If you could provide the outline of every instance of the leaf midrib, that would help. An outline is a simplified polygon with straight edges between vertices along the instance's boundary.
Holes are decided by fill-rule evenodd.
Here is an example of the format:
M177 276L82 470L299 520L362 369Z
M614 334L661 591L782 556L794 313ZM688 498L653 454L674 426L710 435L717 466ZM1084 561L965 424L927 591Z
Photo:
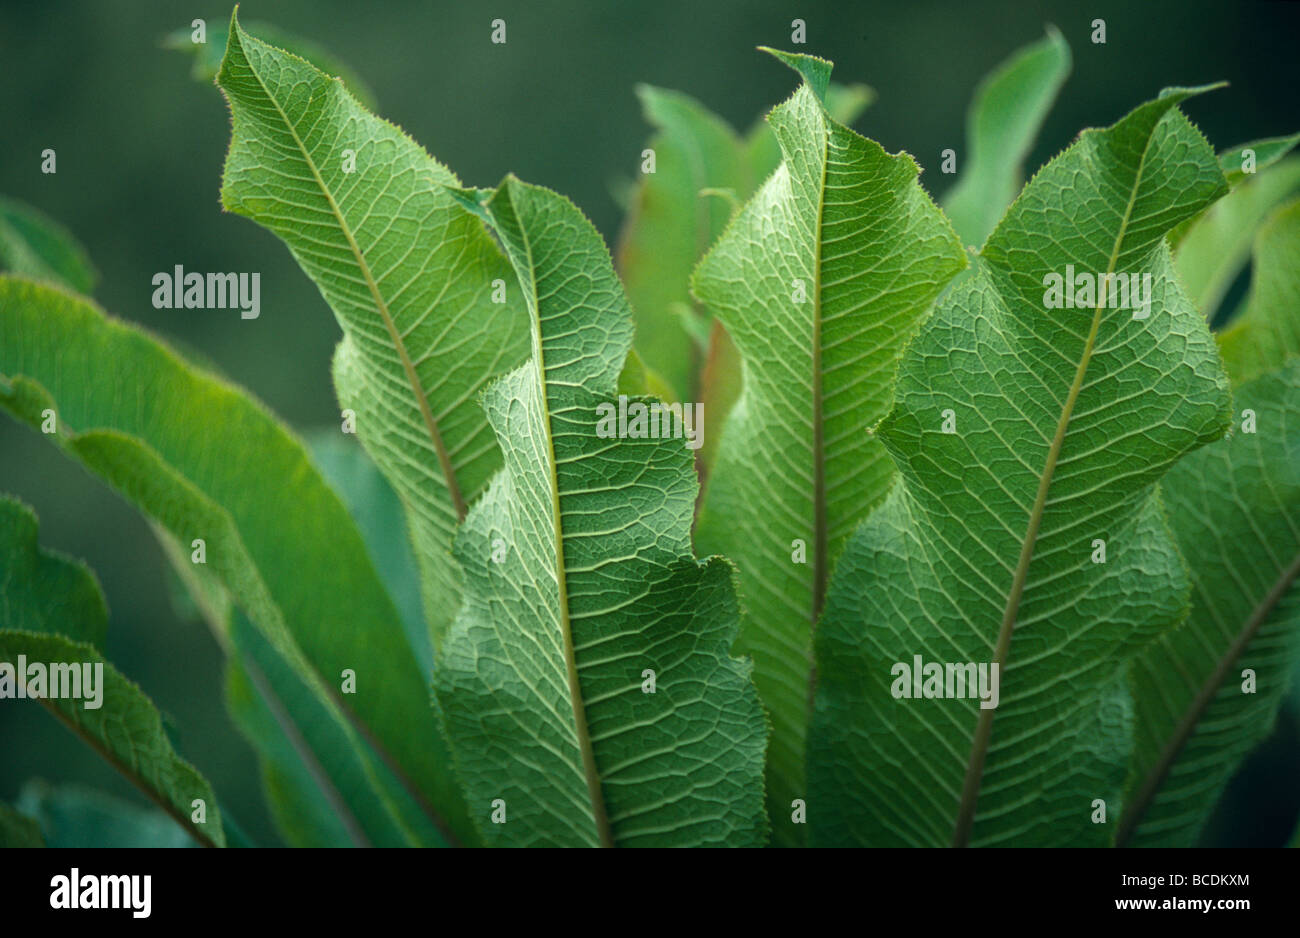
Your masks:
M1283 570L1273 585L1252 611L1237 636L1228 647L1185 711L1157 760L1145 777L1137 793L1125 808L1117 830L1116 847L1125 846L1152 803L1182 750L1187 743L1230 672L1269 616L1291 587L1300 577L1300 553L1297 553L1288 567Z
M828 577L828 536L826 510L825 453L821 333L822 321L822 252L826 190L828 172L830 136L833 131L828 115L822 106L821 117L824 128L822 143L821 178L819 187L813 264L814 288L812 351L813 454L814 496L814 589L810 629L814 629L823 607ZM816 683L815 665L809 684L810 710Z
M96 737L72 719L50 700L43 697L36 700L70 731L98 754L193 837L204 847L217 847L216 842L205 833L199 830L194 823L144 780ZM10 630L12 634L24 634L18 630Z
M1096 307L1080 359L1049 448L1009 592L995 650L993 662L1000 674L1004 674L1013 631L1054 472L1072 414L1093 354L1105 304L1104 296ZM989 747L995 708L981 709L964 780L952 842L953 847L968 846L973 827L984 765ZM1147 136L1134 180L1107 265L1106 275L1113 275L1138 193L1142 184L1146 162L1159 120Z
M437 456L458 521L463 522L468 511L457 481L453 466L428 400L404 341L399 332L365 258L331 191L326 185L314 161L277 98L269 89L245 52L244 58L267 98L272 103L307 164L318 187L329 203L330 209L346 239L366 283L379 314L399 356L402 366L415 397Z
M569 693L574 719L576 739L583 765L583 771L600 846L613 847L614 843L587 721L573 642L567 594L567 569L564 558L564 540L558 480L558 463L552 431L541 325L541 314L531 242L526 226L521 223L518 227L523 245L529 278L528 287L531 299L538 400L542 413L552 506L553 538L558 595L558 612Z

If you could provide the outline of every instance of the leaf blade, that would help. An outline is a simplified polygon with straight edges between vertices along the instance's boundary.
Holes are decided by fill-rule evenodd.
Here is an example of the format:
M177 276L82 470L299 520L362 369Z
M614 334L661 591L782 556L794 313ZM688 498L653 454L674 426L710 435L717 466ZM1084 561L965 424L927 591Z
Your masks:
M90 303L46 286L0 277L0 405L38 429L45 409L56 412L59 432L53 439L189 547L194 537L205 538L207 563L280 653L290 662L349 735L367 725L427 799L449 813L468 836L473 836L445 757L441 757L437 723L427 709L428 693L395 611L348 513L311 464L306 451L266 410L232 387L184 363L167 348L140 331L111 320ZM325 681L349 667L372 686L349 699L349 713ZM235 439L260 455L257 461L227 459L227 439ZM311 572L331 577L329 589L319 588Z
M36 518L29 508L12 499L0 497L0 569L53 574L25 580L7 579L0 604L0 661L6 662L6 697L39 692L38 702L158 805L203 846L226 845L217 799L206 779L176 753L166 735L157 709L139 687L125 678L82 637L95 636L102 642L106 629L107 608L97 582L85 566L39 549L36 543ZM80 673L76 682L64 674L63 694L53 695L54 665L95 676L97 694L93 698ZM208 812L202 825L191 820L192 800L201 798ZM48 669L34 689L31 667L37 663ZM27 659L29 673L18 673L17 663ZM78 598L74 604L66 604L69 594ZM65 694L70 686L78 696Z
M722 554L737 562L745 611L737 651L754 656L757 686L773 722L768 781L773 817L788 815L790 801L803 797L803 746L812 677L811 640L831 566L857 522L884 496L893 469L878 442L860 431L885 416L895 358L944 285L965 263L965 255L950 226L917 183L918 167L906 154L894 156L830 118L816 92L829 78L829 63L793 57L795 71L812 73L818 85L806 82L768 118L786 159L741 211L699 265L693 292L722 321L744 364L743 390L726 423L699 517L696 540L702 552ZM801 838L802 830L783 823L776 828L779 841ZM807 564L792 562L800 541L806 546Z
M761 798L763 716L744 664L727 655L737 609L724 561L697 562L691 552L689 529L695 486L682 440L599 438L595 431L598 407L613 395L632 337L631 315L603 244L589 222L567 200L509 177L494 194L465 194L466 206L488 219L501 238L528 296L534 324L534 359L491 386L483 400L506 463L457 536L456 553L466 575L465 603L443 647L435 686L471 804L481 813L483 837L489 844L646 845L762 842L765 835ZM642 693L646 667L659 673L656 693ZM485 815L499 807L508 813L503 824L488 823ZM507 548L499 563L492 560L497 540Z
M818 640L819 689L808 758L817 771L810 788L824 809L810 820L814 839L824 843L991 844L1105 843L1109 827L1089 821L1098 798L1113 806L1120 800L1133 721L1122 679L1123 662L1186 615L1187 580L1153 486L1176 458L1221 436L1228 423L1228 385L1204 321L1181 292L1163 236L1227 191L1213 152L1175 106L1196 90L1176 88L1104 130L1091 130L1037 174L992 234L975 271L947 293L900 361L894 408L877 431L901 473L896 489L856 534L842 558ZM1149 271L1151 311L1146 320L1107 305L1045 310L1047 275L1071 271ZM997 711L971 699L897 699L912 688L898 684L919 656L941 665L995 662L1004 655ZM1092 562L1098 537L1104 542L1106 563ZM944 433L941 420L951 418L956 432Z
M446 559L456 523L501 459L474 399L488 379L521 361L525 353L522 306L515 295L494 303L494 283L511 277L504 260L482 227L458 209L445 187L459 185L454 175L394 126L371 115L342 86L312 66L250 37L232 16L228 45L217 80L231 108L233 130L221 188L224 207L266 226L281 239L321 291L344 332L333 370L342 407L356 411L358 435L407 507L410 532L421 567L426 613L436 647L457 603L458 582ZM345 150L355 154L356 172L343 163Z

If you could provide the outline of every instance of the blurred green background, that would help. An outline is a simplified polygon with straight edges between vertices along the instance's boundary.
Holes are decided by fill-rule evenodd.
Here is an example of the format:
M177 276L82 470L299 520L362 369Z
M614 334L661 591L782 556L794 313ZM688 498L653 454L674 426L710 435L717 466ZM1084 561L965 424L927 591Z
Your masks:
M759 43L790 49L790 20L807 21L807 51L835 60L837 79L871 84L879 97L855 127L893 151L905 148L927 170L921 181L940 195L952 181L937 172L942 148L964 149L964 114L976 81L997 62L1054 23L1071 45L1075 67L1028 163L1034 168L1066 146L1082 127L1108 124L1167 85L1229 80L1231 87L1192 101L1187 110L1217 148L1300 129L1295 54L1300 4L1264 2L873 2L661 0L358 3L353 0L249 0L241 5L242 22L265 21L322 44L361 75L376 95L380 110L472 185L494 185L508 170L573 197L612 244L622 221L611 183L634 175L648 133L632 91L637 81L687 91L742 129L796 86L790 71L753 50ZM75 3L3 1L0 10L0 193L26 201L64 223L83 242L102 276L94 295L105 308L205 357L301 431L338 419L327 363L340 332L323 300L275 237L246 220L221 213L217 192L230 122L216 87L191 81L189 56L162 48L159 40L199 16L219 27L229 20L230 4L130 0ZM172 720L180 751L212 781L226 808L257 842L275 843L252 751L235 732L221 702L221 655L205 628L173 611L163 558L144 522L109 491L27 430L0 415L0 489L28 501L40 516L43 543L86 559L103 583L112 613L108 657L145 689ZM1300 720L1290 711L1272 740L1242 771L1210 830L1211 842L1234 844L1279 843L1300 806ZM28 778L81 782L144 804L132 788L36 705L0 706L0 798L11 801ZM153 310L151 277L178 264L189 270L262 272L261 317L243 322L235 311ZM490 44L490 21L507 20L508 43ZM58 174L40 173L40 152L56 149ZM1091 20L1106 19L1107 44L1090 43Z

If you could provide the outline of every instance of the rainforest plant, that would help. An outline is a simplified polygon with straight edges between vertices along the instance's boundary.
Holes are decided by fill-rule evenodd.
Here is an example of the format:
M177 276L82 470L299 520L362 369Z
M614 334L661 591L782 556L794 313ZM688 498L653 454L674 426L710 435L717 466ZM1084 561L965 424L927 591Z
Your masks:
M258 752L267 800L286 843L297 845L1194 845L1239 763L1268 735L1300 662L1300 208L1293 136L1215 152L1182 110L1207 88L1169 88L1102 130L1088 130L1024 184L1024 160L1071 66L1068 46L1054 29L998 68L975 93L960 177L940 206L922 184L920 166L851 129L873 92L831 83L829 61L770 49L799 87L744 136L685 94L642 86L638 95L655 130L614 260L594 227L565 197L509 176L493 189L472 188L366 105L321 49L286 36L258 40L233 18L219 64L201 48L195 75L214 78L232 112L221 204L276 234L319 289L343 332L332 362L340 425L300 440L245 392L93 304L94 269L64 229L17 201L0 208L0 403L147 516L190 603L226 652L228 713ZM32 697L126 776L199 845L247 843L205 778L180 756L149 697L103 658L108 609L91 571L40 546L34 513L12 497L0 498L0 698ZM38 791L0 812L0 842L65 842L53 817L114 810ZM1252 284L1239 310L1219 308L1248 263ZM53 690L75 672L97 703Z

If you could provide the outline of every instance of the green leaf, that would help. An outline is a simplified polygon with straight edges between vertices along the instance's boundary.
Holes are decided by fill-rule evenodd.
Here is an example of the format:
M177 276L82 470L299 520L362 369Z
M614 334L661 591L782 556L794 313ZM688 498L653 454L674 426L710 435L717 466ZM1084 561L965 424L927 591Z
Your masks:
M941 202L964 244L981 245L1007 209L1023 182L1023 165L1072 66L1069 46L1056 28L1048 26L1046 38L1019 49L982 80L971 103L967 118L967 144L960 176Z
M106 639L108 612L101 588L93 573L83 564L56 552L43 550L37 545L38 525L35 514L16 501L0 496L0 554L6 561L0 568L0 620L6 628L35 633L59 634L102 650Z
M1238 425L1229 437L1188 456L1171 470L1161 485L1173 533L1190 570L1193 586L1192 613L1181 629L1160 638L1134 663L1132 684L1136 705L1137 739L1119 842L1131 846L1194 846L1210 812L1244 757L1269 735L1292 674L1300 660L1300 400L1300 359L1293 359L1284 368L1237 387L1234 404L1243 421L1253 412L1254 426ZM1288 270L1294 288L1296 267Z
M1300 278L1296 273L1300 268L1300 199L1276 211L1258 231L1254 241L1253 278L1244 313L1219 334L1220 349L1229 375L1236 384L1277 368L1293 355L1300 354Z
M34 208L10 199L0 198L0 271L56 283L81 293L90 294L99 276L78 241L62 226Z
M106 481L190 550L196 538L205 540L206 568L214 574L352 740L372 735L425 801L425 814L441 812L458 837L473 836L428 699L427 684L404 637L399 616L375 572L363 542L343 505L315 470L302 446L263 408L227 384L185 364L160 342L106 317L90 303L48 287L0 277L0 405L38 429L54 414L59 432L48 437ZM334 688L345 668L357 673L358 692L344 701Z
M762 710L749 678L750 665L727 655L738 622L731 569L721 558L698 562L691 553L690 522L697 488L684 439L602 437L597 427L602 405L610 407L632 338L632 316L600 236L575 207L564 198L508 177L495 193L463 194L466 204L494 227L515 267L532 316L534 357L487 389L482 402L506 463L459 532L454 549L466 575L465 602L442 648L435 686L466 792L486 842L495 845L759 845L767 838L761 784L765 729ZM492 812L505 811L504 823L492 823ZM642 692L652 676L656 691Z
M1230 186L1235 189L1240 184L1251 180L1253 175L1283 159L1300 143L1300 133L1289 136L1263 139L1239 145L1220 154L1219 158L1221 167ZM1249 172L1246 168L1248 162L1252 167Z
M716 238L730 217L730 207L725 200L701 195L703 189L729 189L745 194L754 187L739 139L731 127L692 98L677 92L641 85L637 89L648 122L658 130L648 145L655 157L655 173L642 173L617 251L618 267L635 314L637 351L647 366L661 375L672 390L671 402L698 400L701 352L677 310L683 308L696 317L689 293L689 276L700 256Z
M0 848L30 848L46 846L39 825L31 818L22 814L0 801Z
M240 654L231 657L227 675L227 706L233 719L259 752L270 808L288 842L300 846L404 846L410 843L444 845L444 838L363 740L358 740L335 721L327 705L243 616L236 615L231 624L231 637ZM423 716L428 707L427 700L414 716ZM310 828L301 820L310 817Z
M197 846L193 838L163 811L141 807L129 801L78 785L52 785L40 779L33 779L24 784L17 801L18 808L37 823L50 848L191 848Z
M889 497L855 533L837 568L817 640L818 688L808 747L810 824L813 841L821 844L1100 845L1112 840L1131 742L1132 705L1123 681L1126 660L1187 615L1188 577L1167 528L1154 484L1180 456L1222 436L1229 423L1229 387L1204 320L1181 291L1165 239L1168 230L1227 192L1215 155L1176 105L1201 89L1171 89L1106 130L1089 130L1034 177L990 237L973 272L949 290L900 361L893 409L876 431L901 473ZM1151 274L1149 317L1108 304L1046 309L1049 276L1066 277L1076 272ZM992 709L967 695L900 697L916 655L924 665L999 665L999 703ZM1099 799L1109 807L1107 824L1091 822Z
M1280 163L1245 182L1187 226L1185 233L1175 232L1176 254L1178 271L1188 295L1212 324L1220 321L1224 311L1220 309L1223 299L1249 258L1252 244L1264 221L1276 210L1277 206L1300 190L1300 157Z
M406 835L394 825L381 801L365 795L368 777L385 786L389 802L405 802L406 797L394 779L379 766L367 772L367 761L377 757L353 750L357 743L333 724L311 690L241 615L232 620L224 592L210 577L195 576L200 569L164 534L164 544L191 597L219 633L228 633L236 652L228 663L226 690L227 707L237 725L258 751L267 799L281 833L292 846L326 846L404 843ZM391 595L399 605L405 630L423 674L432 675L432 650L420 607L418 576L409 541L390 536L403 525L402 509L397 497L354 439L331 429L310 434L308 445L323 474L344 500ZM417 805L403 804L403 814L419 824ZM438 841L438 833L425 828L422 839Z
M744 362L743 391L726 424L698 523L697 544L702 552L723 554L738 564L744 616L737 651L754 656L756 683L773 724L767 784L779 843L801 832L788 822L791 799L803 798L804 736L810 703L812 626L819 614L830 567L855 526L885 494L893 469L881 446L865 431L887 413L896 357L942 288L965 265L965 255L951 227L917 182L918 167L906 153L894 156L830 118L811 84L807 83L768 117L786 159L743 209L698 266L693 292L721 320ZM831 65L808 57L779 55L791 67L809 72L824 86Z
M269 23L254 21L247 26L265 42L310 64L325 74L337 77L363 106L373 109L377 104L373 91L356 72L344 63L334 54L316 42L292 34ZM191 53L194 58L191 74L196 81L213 82L219 71L228 40L229 30L227 25L218 20L206 27L205 43L194 43L192 28L177 29L163 38L162 44L165 48Z
M426 614L436 648L459 602L459 575L448 558L455 525L501 461L476 398L491 377L519 364L526 354L525 312L504 258L479 222L459 209L445 187L460 185L453 175L396 127L368 113L342 86L309 64L247 35L233 19L229 43L217 80L230 104L234 128L221 192L224 206L265 226L283 240L333 310L345 334L334 359L334 382L343 408L355 411L359 438L404 503L421 575ZM355 153L356 171L348 173L344 153ZM492 302L497 289L507 291L507 302Z
M24 505L7 497L0 500L0 613L0 660L8 673L0 675L5 697L12 698L22 689L59 720L205 846L225 846L218 801L207 781L173 751L156 708L143 692L108 663L86 639L104 640L107 610L96 580L84 565L38 549L36 516ZM56 666L63 670L62 682L78 692L78 696L52 694ZM197 825L191 818L193 800L201 799L206 805L206 822ZM22 672L20 655L28 663L27 674ZM31 672L33 665L43 665L40 675ZM94 682L93 687L83 683L88 673Z

